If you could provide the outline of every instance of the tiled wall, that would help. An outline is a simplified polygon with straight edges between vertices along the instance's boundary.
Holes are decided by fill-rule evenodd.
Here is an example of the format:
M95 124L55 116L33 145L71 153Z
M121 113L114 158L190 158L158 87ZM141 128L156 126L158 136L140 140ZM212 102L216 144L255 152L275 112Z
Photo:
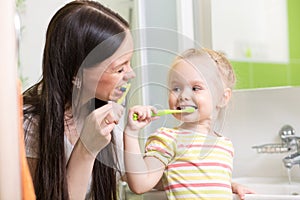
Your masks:
M300 0L287 0L288 18L289 56L289 63L285 64L266 63L244 62L240 62L232 61L232 64L235 69L238 78L237 89L246 88L262 88L267 87L286 86L291 85L295 86L300 85L300 36L299 38L300 30ZM276 51L276 49L273 50Z
M283 164L282 159L290 153L261 154L251 147L253 146L272 143L280 143L279 131L283 125L288 124L294 127L297 136L300 136L300 108L299 104L300 100L300 87L290 87L288 88L258 89L252 90L239 90L235 91L227 113L226 121L223 134L232 140L235 148L234 170L233 177L257 176L262 177L269 176L287 176L287 172ZM297 177L300 178L300 166L298 165L292 168L293 177Z

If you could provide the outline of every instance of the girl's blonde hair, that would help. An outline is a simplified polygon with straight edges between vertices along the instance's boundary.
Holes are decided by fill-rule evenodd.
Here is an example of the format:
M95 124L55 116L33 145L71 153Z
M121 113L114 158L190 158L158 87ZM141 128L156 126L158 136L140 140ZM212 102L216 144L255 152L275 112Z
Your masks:
M222 80L226 87L233 89L235 85L236 81L236 77L232 66L229 61L225 56L224 54L213 50L212 49L204 48L198 49L192 48L185 51L180 55L176 57L175 61L173 62L172 66L176 65L180 60L185 59L196 56L205 56L206 53L216 64L219 74L222 79Z

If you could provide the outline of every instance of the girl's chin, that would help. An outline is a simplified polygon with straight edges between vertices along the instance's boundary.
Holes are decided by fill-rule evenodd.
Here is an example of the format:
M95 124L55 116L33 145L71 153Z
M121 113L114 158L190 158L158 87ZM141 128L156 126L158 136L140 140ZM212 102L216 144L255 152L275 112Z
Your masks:
M189 123L198 122L198 119L193 118L191 117L179 116L175 116L176 119L182 122Z

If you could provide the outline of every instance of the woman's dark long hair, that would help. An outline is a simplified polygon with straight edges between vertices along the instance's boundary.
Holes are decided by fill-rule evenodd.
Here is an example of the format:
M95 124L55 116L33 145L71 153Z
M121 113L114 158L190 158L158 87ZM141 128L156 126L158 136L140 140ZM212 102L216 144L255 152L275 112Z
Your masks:
M30 114L39 116L39 158L37 164L34 180L34 185L37 199L48 200L62 200L69 199L66 174L66 161L64 147L64 115L65 111L72 103L72 92L73 84L72 82L85 58L96 46L110 37L125 31L129 27L128 23L117 14L113 12L109 9L96 2L90 1L74 1L67 4L58 11L51 20L47 30L46 39L43 56L43 72L42 79L36 84L24 92L24 105L31 105L28 109L24 110L24 114ZM96 159L93 167L91 193L93 199L116 199L116 170L112 165L108 166L100 162ZM95 62L100 62L114 53L121 44L124 39L119 37L119 41L115 41L110 47L110 51L103 52ZM114 160L114 152L112 142L97 155L104 154ZM105 103L103 103L97 106L101 106Z

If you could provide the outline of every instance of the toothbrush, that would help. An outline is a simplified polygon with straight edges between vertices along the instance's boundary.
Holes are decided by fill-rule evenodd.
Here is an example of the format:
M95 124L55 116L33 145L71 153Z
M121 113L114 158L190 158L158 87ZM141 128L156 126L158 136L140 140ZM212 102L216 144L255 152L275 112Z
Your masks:
M170 109L162 110L158 110L156 114L154 113L152 113L153 118L155 116L161 116L170 114L183 113L192 113L196 110L195 109L194 107L188 107L183 110L168 110ZM134 113L133 115L133 119L135 122L138 118L138 114Z
M127 94L130 89L131 85L132 84L128 83L126 85L121 87L120 89L123 93L122 97L117 101L118 104L122 104Z

